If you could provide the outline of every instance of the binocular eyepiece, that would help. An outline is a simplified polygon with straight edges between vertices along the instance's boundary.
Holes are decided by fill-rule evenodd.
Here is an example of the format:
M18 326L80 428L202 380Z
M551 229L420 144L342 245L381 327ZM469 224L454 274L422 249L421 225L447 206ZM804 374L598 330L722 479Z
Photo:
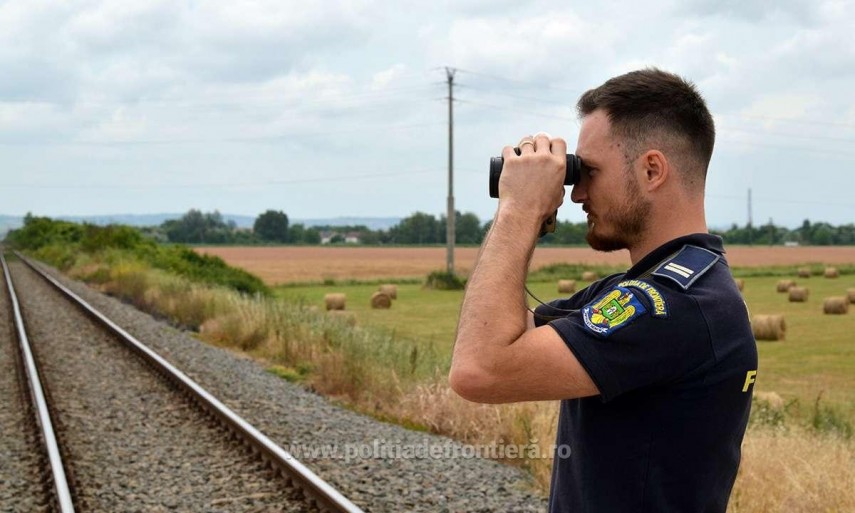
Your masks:
M492 157L490 161L489 190L490 197L495 198L499 198L499 180L502 170L504 161L503 157ZM573 154L566 154L566 171L564 185L573 185L579 182L580 178L582 164L580 159ZM521 154L519 148L513 148L517 155Z

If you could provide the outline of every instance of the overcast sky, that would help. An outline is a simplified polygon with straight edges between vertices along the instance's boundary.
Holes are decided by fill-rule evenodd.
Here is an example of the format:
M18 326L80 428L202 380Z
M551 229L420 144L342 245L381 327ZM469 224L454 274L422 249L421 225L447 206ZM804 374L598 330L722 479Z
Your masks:
M617 74L651 65L679 73L697 84L715 116L718 134L707 186L708 223L716 228L747 221L747 189L752 188L754 221L796 226L803 220L855 223L855 1L676 0L655 2L395 1L168 0L66 1L0 1L0 213L53 215L182 212L192 208L253 216L272 207L294 218L349 216L402 217L417 211L444 214L447 191L448 116L446 67L455 67L455 193L457 209L490 219L496 204L487 195L488 159L522 136L542 130L565 138L574 149L579 125L573 109L579 94ZM558 218L582 222L581 209L567 201Z

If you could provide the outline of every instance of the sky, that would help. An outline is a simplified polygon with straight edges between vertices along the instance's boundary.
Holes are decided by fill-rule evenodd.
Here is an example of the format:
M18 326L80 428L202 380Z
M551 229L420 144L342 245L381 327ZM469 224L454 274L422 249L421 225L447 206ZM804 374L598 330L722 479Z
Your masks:
M572 152L580 129L574 106L580 94L616 75L652 65L679 74L697 84L716 120L717 138L707 182L707 222L714 228L747 223L749 188L754 222L796 227L805 219L841 224L855 222L855 1L687 0L625 2L441 0L428 2L292 0L154 0L90 1L0 0L0 214L95 215L183 212L192 208L253 216L268 209L283 210L292 218L404 217L418 211L443 215L448 191L448 68L454 69L454 192L456 209L490 219L497 205L487 192L489 158L527 134L543 131L566 139ZM583 222L580 206L565 202L558 219Z

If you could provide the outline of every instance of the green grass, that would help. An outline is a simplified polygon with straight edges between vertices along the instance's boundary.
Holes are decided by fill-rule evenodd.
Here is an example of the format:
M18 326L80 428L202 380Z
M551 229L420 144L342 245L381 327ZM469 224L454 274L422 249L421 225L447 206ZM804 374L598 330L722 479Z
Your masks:
M397 339L422 345L436 347L440 358L436 364L442 364L441 371L447 371L460 305L463 295L463 291L454 291L423 289L421 284L407 283L398 283L397 298L389 310L374 309L370 308L370 297L379 287L375 284L355 284L287 286L274 288L275 296L291 302L302 302L324 308L323 296L328 293L342 292L347 295L346 310L356 316L359 324L365 326L378 327L387 331Z
M824 315L822 309L824 297L845 295L846 289L855 287L855 276L848 275L837 279L817 277L796 280L799 285L808 287L811 293L806 303L789 303L786 293L777 293L774 288L779 278L747 278L744 295L751 314L783 314L787 325L786 339L780 342L758 341L760 364L756 385L759 390L774 391L786 399L797 399L800 415L809 415L813 410L816 399L821 393L823 402L843 409L843 413L850 419L855 419L855 307L846 315Z
M775 285L782 276L746 277L744 295L751 314L784 314L787 325L786 340L778 342L759 341L757 345L760 359L756 390L775 391L787 401L794 401L792 411L798 418L807 419L813 414L815 401L821 395L823 404L837 410L850 421L855 421L855 307L847 315L826 315L822 313L822 301L826 296L845 295L846 288L855 288L855 275L846 275L834 280L815 276L809 279L796 279L794 275L784 275L811 289L807 303L788 303L787 294L776 292ZM359 325L388 331L401 343L424 349L431 348L433 364L440 372L447 372L463 291L425 290L419 283L398 283L398 297L390 310L371 310L369 297L377 288L376 284L340 284L333 285L310 285L279 287L275 289L275 296L294 303L300 301L323 308L323 295L332 292L347 293L347 310L355 316ZM541 281L541 275L528 283L531 292L545 302L559 297L556 282ZM586 284L577 280L577 290Z

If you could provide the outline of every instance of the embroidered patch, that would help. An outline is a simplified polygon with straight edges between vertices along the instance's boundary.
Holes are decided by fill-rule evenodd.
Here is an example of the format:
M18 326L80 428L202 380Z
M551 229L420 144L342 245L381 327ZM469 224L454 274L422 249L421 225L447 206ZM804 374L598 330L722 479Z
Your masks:
M658 289L649 283L641 280L626 280L618 284L618 287L631 287L637 289L646 295L649 299L653 309L652 308L651 314L655 317L668 318L668 310L666 301Z
M595 301L585 306L582 312L582 316L586 327L591 331L602 336L608 336L614 331L629 324L632 320L645 313L646 309L639 299L629 289L618 286Z
M691 245L685 245L678 253L662 264L654 271L650 274L672 280L686 291L692 284L712 267L721 257L721 256L709 250Z

